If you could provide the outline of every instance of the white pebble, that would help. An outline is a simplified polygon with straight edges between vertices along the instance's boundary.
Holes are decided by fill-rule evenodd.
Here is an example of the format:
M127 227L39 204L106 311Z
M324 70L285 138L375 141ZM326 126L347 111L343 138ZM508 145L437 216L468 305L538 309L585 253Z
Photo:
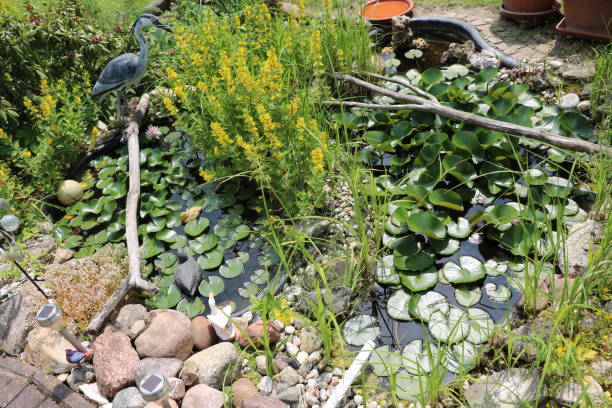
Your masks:
M343 375L343 372L341 368L337 367L333 369L332 374L332 375L336 376L340 376L339 377Z
M326 401L328 399L327 392L326 394L325 390L320 390L319 397L320 400L322 401Z
M297 355L299 351L299 348L293 343L288 342L285 346L286 351L290 357L291 355L292 357Z
M353 399L354 403L358 406L362 405L363 401L363 397L360 395L355 395L355 397Z
M295 327L293 326L286 326L284 330L286 334L291 335L295 333Z
M297 353L296 358L300 365L308 361L308 353L305 352L305 351L301 351Z
M309 378L307 382L307 387L310 388L315 388L317 385L318 384L316 379L312 378Z
M306 379L313 379L318 377L319 376L319 372L316 368L311 371L311 372L306 375Z
M317 364L320 360L321 362L322 354L320 350L316 350L318 351L315 351L309 355L308 360L311 364Z
M300 346L301 342L300 338L296 336L296 337L293 338L292 343L296 346Z

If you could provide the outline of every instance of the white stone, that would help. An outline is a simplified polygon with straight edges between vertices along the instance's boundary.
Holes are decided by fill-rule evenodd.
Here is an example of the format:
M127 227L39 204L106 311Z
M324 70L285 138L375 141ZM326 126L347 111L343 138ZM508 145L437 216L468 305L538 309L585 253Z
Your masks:
M337 367L333 369L332 374L334 376L342 376L343 374L343 372L341 368Z
M578 104L580 101L580 99L578 95L574 93L569 93L562 96L559 102L559 107L564 110L576 108Z
M548 63L551 67L558 68L562 66L563 64L563 62L556 60L551 60L553 61L549 61Z
M583 388L578 384L573 382L563 387L557 394L556 397L557 401L565 405L573 405L580 399L583 393ZM591 399L598 399L602 397L604 392L602 386L592 377L588 376L584 378L584 392L589 395Z
M301 343L301 342L300 338L296 336L292 340L292 342L294 345L299 347Z
M260 381L257 388L258 388L262 395L267 396L271 394L273 386L273 382L270 376L263 376L260 380Z
M290 326L286 326L284 330L286 334L290 335L294 334L296 330L294 326L288 325Z
M317 385L318 384L316 379L312 378L309 378L307 382L307 387L310 388L315 388Z
M299 350L298 346L293 343L288 343L290 342L286 343L285 348L288 355L292 357L296 356L298 354Z
M92 383L88 384L83 384L78 387L81 392L89 399L101 405L109 403L108 399L100 393L97 383Z
M320 350L316 350L318 351L315 351L309 355L308 360L311 364L317 364L322 358L322 354Z
M299 351L296 356L296 360L300 363L300 365L308 361L309 356L308 353L307 353L303 351Z

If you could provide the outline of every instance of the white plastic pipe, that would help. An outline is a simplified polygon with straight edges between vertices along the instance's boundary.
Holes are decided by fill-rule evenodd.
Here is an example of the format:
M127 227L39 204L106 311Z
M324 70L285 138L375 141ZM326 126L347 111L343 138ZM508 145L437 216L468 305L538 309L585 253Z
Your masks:
M369 359L371 354L375 347L375 343L372 341L367 341L339 383L334 389L330 397L322 408L334 408L341 402L354 380L361 371L363 366Z

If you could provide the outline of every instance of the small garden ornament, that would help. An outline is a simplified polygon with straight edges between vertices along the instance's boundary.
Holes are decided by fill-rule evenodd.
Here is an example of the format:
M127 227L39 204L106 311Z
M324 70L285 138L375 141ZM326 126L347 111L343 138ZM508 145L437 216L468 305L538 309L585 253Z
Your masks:
M148 375L138 384L138 388L144 400L158 405L164 408L171 408L169 401L169 384L166 378L162 375L158 373L153 373Z
M230 319L232 308L231 303L221 309L216 306L215 300L213 294L209 292L209 299L208 303L211 310L211 314L206 316L211 323L218 337L223 341L232 341L235 337L235 328Z
M177 286L184 292L190 296L194 296L201 281L202 275L198 264L193 256L188 256L183 249L178 249L178 260L179 262L176 268L175 279Z
M40 326L49 328L58 332L76 348L77 350L66 349L66 359L69 363L76 364L87 358L91 358L93 355L93 351L85 349L77 338L67 328L63 319L61 310L58 306L51 304L47 304L39 310L36 316L37 321Z

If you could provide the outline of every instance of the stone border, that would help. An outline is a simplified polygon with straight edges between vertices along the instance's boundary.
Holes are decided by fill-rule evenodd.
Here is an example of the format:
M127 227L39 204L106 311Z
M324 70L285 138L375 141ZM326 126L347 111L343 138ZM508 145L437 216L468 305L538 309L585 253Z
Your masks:
M50 408L54 407L71 408L96 408L96 405L90 402L61 382L57 378L15 358L5 357L0 357L0 381L3 391L0 403L0 408Z

